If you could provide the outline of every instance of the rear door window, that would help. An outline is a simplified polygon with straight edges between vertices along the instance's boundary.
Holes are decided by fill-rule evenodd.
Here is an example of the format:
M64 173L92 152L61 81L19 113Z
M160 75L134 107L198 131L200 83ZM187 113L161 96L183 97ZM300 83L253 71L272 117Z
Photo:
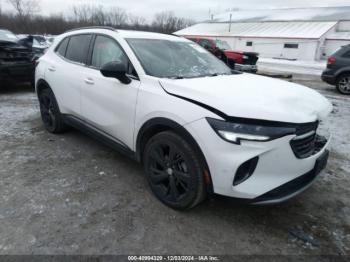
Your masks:
M71 36L70 39L66 53L65 58L71 61L82 64L86 64L87 57L88 55L89 47L92 36L87 34L83 34L85 35L81 35Z

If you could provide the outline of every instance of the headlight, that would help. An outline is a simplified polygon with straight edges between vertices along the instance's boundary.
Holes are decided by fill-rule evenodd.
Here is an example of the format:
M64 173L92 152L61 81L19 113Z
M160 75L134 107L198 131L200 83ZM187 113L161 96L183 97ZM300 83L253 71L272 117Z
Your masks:
M219 136L225 140L236 144L240 144L241 140L255 141L264 142L269 141L289 135L292 135L296 133L296 128L292 127L272 126L268 126L257 124L236 123L220 120L209 118L206 119L210 125Z

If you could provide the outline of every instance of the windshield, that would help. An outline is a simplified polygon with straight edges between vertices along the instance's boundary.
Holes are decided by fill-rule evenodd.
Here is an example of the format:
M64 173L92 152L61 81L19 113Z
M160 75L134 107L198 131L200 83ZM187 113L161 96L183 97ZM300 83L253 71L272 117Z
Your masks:
M0 41L4 41L15 42L18 40L16 36L11 32L7 30L0 30Z
M155 39L127 39L127 41L133 50L147 74L153 76L161 78L190 78L220 75L227 74L231 74L231 70L226 65L204 49L195 43L182 41L175 41Z
M231 49L229 45L226 41L218 40L216 40L216 45L219 49L224 50L229 50Z

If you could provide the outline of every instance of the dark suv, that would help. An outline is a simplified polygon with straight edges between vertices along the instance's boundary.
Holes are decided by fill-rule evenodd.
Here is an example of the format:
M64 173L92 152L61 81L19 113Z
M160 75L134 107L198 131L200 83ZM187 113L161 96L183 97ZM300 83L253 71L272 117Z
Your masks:
M343 94L350 95L350 45L346 45L348 46L344 46L335 52L332 56L328 58L327 68L322 74L322 80L332 85L335 85L338 91Z
M34 87L34 76L36 61L38 57L33 51L33 39L30 37L20 40L11 32L7 30L0 29L0 83L4 83L6 81L17 81L30 82Z

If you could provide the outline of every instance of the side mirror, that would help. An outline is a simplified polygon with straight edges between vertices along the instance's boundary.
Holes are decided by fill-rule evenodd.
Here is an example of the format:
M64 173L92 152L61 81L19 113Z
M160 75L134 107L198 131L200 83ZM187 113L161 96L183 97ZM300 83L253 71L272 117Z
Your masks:
M119 79L118 80L122 83L125 84L129 84L131 83L131 79L127 76L127 68L125 64L124 63L115 61L116 62L110 62L102 66L102 67L100 70L101 74L106 77Z

